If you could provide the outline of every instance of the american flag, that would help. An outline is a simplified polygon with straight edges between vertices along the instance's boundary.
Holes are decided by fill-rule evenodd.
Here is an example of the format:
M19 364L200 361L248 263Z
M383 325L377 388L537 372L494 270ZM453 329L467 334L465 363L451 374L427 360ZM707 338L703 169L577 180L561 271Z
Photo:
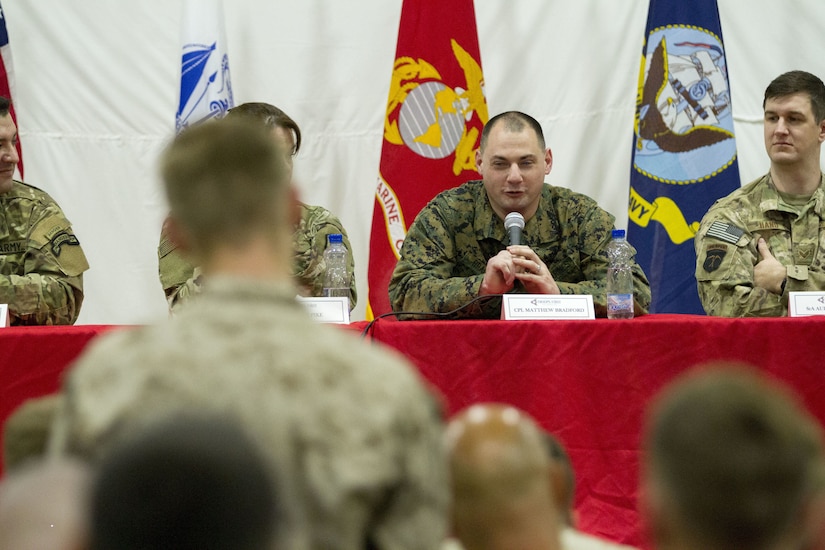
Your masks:
M12 88L14 88L14 73L8 31L7 32L5 13L0 5L0 95L13 100ZM23 178L23 159L20 139L18 136L17 149L19 157L18 169L21 181ZM19 127L13 103L10 108L10 113L19 131Z

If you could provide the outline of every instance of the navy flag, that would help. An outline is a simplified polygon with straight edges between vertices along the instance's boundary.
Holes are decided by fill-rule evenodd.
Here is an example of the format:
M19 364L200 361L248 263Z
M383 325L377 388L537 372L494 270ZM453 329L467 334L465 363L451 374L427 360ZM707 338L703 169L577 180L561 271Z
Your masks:
M715 200L729 194L740 186L727 68L716 0L650 0L639 77L630 181L628 239L637 250L637 260L650 280L652 294L651 313L704 313L698 295L695 277L695 254L693 240L702 217Z

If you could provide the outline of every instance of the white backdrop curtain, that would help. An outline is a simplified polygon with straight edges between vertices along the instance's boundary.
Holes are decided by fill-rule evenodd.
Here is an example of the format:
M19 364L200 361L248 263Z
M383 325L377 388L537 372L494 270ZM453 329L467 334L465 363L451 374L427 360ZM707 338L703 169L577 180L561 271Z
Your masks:
M180 62L181 0L3 0L16 74L16 101L27 181L53 194L72 221L92 266L85 278L86 299L78 323L144 323L167 314L157 275L156 245L165 208L157 174L157 156L174 132ZM324 205L338 214L348 229L356 260L360 302L352 318L364 318L369 231L382 137L383 120L395 49L402 0L226 0L224 6L235 102L266 101L281 107L298 121L306 138L295 164L295 178L305 202ZM477 24L490 115L513 108L530 113L541 122L554 155L554 167L546 181L588 194L616 216L618 227L626 227L632 127L647 0L475 0ZM805 69L825 78L825 4L820 0L718 0L728 63L741 179L746 183L768 170L762 135L762 94L770 79L790 69Z

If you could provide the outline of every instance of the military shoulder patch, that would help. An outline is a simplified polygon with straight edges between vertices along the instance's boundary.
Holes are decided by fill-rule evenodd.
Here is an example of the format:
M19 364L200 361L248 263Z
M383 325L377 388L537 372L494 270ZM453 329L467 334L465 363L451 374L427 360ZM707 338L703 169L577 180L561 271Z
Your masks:
M740 237L744 234L745 231L731 224L720 221L713 221L707 233L707 236L714 237L726 242L736 244Z
M79 241L75 235L62 231L54 236L51 241L51 251L55 257L59 257L61 253L61 249L63 245L79 246Z
M710 273L717 270L721 266L722 262L726 255L728 250L726 245L711 245L707 247L705 259L702 267L706 272Z

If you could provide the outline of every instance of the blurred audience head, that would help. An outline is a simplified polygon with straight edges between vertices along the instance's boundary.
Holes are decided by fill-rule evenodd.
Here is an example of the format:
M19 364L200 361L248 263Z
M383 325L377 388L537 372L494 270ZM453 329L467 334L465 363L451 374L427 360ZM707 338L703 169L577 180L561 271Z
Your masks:
M559 517L563 525L569 527L575 527L574 510L576 480L572 463L566 450L559 440L553 435L547 432L541 432L544 445L550 459L551 480L554 498Z
M284 159L288 157L264 126L240 117L209 122L192 127L179 134L164 152L161 161L161 172L170 209L167 227L170 238L190 254L196 262L202 265L210 260L220 251L241 249L263 239L287 259L291 257L292 211L293 203L289 169Z
M452 526L454 535L466 550L486 550L516 548L523 550L554 550L559 548L559 528L557 514L552 497L548 455L545 449L541 430L527 414L511 406L492 404L474 405L455 416L448 425L446 438L451 470L453 497Z
M767 379L746 366L719 363L704 366L675 381L660 394L649 412L644 444L645 455L643 511L656 546L660 549L679 548L749 549L804 548L814 527L810 523L815 513L813 504L823 489L823 457L822 436L818 424L785 388Z
M275 485L257 446L238 424L225 417L210 413L205 415L184 415L161 421L121 444L102 458L91 492L91 550L141 550L149 548L174 548L180 550L263 550L272 548L281 516L276 499Z
M82 550L87 547L88 535L88 487L91 479L88 468L84 463L67 458L51 460L38 459L30 461L8 473L0 485L0 550Z
M45 455L50 433L50 428L56 412L59 400L59 394L53 394L45 396L29 399L16 408L6 420L3 426L3 467L5 472L9 472L32 460L40 459Z

